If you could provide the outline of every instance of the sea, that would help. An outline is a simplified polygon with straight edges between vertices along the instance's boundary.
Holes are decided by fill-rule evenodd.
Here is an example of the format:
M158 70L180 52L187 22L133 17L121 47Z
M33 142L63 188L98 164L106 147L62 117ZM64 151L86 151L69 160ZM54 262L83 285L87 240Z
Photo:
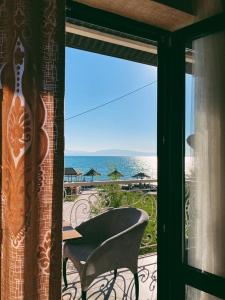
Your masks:
M94 176L94 180L106 180L110 178L107 175L115 169L124 175L121 179L131 179L136 173L143 172L150 176L150 179L157 179L157 156L137 156L139 157L129 156L65 156L64 161L65 167L71 167L80 170L84 174L93 168L102 175L95 177ZM194 163L193 157L185 157L185 173L187 177L192 173ZM85 180L87 181L89 180L86 176Z
M65 156L64 161L65 167L71 167L80 170L84 174L93 168L102 175L95 177L94 176L94 180L106 180L110 178L107 175L115 169L124 175L121 179L131 179L133 175L134 175L140 172L144 172L153 179L157 178L157 156L141 156L137 157L119 156ZM88 178L85 179L88 180Z

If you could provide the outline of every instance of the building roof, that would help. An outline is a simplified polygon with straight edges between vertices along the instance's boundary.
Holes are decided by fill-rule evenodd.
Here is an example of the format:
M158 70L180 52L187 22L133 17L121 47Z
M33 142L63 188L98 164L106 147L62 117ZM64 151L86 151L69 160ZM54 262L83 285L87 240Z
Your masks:
M121 32L119 25L113 28L106 26L102 26L102 21L98 22L99 18L103 18L103 24L105 19L114 19L114 24L120 24L120 22L124 22L124 16L118 14L112 13L109 9L103 10L102 4L106 0L78 0L76 1L72 0L67 2L66 27L66 46L74 48L125 59L153 66L157 66L157 43L153 37L149 38L149 34L140 36L132 34ZM131 23L129 26L138 28L144 24L143 30L149 32L149 24L141 23L135 20L129 19ZM156 35L168 32L158 27L152 28L155 36ZM191 73L191 63L189 60L186 64L186 72ZM138 0L140 4L144 0ZM169 13L166 18L170 18ZM192 57L189 53L185 54ZM118 0L114 2L118 4ZM155 1L147 0L151 2ZM107 1L109 4L111 1Z
M83 174L78 170L73 169L75 168L64 168L64 175L69 176L79 176Z

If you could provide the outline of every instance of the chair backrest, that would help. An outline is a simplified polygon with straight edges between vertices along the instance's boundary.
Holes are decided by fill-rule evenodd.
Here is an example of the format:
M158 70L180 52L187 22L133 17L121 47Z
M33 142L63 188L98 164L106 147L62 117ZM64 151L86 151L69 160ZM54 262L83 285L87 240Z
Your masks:
M100 242L88 259L83 271L81 278L81 283L83 287L88 287L93 280L99 275L111 270L122 268L129 268L133 273L137 273L137 260L142 236L149 219L147 213L140 209L126 207L111 209L82 224L77 228L84 230L84 236L89 233L88 240L89 242L91 237L95 241ZM85 233L84 227L87 229Z
M103 239L108 239L108 238L118 234L134 226L137 226L143 223L147 223L149 218L148 217L147 213L140 209L127 207L122 207L124 208L117 208L109 210L101 215L101 219L100 221L102 225L102 229Z

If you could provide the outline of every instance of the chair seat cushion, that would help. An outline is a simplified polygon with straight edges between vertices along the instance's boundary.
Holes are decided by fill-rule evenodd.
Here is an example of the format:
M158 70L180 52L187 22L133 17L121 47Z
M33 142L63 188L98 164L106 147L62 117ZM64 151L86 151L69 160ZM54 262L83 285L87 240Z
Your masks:
M89 256L98 246L98 244L94 243L87 243L89 242L81 243L72 243L69 241L68 241L64 243L63 256L68 258L72 261L79 272L81 271Z

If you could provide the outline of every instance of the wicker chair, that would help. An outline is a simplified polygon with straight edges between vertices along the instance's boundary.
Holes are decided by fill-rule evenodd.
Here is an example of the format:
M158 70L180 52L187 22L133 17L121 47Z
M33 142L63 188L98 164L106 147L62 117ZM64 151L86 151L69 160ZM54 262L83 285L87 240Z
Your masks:
M85 300L88 287L96 277L108 271L114 270L114 276L116 277L118 268L129 268L134 275L135 282L136 300L139 296L139 286L137 270L138 254L142 237L149 218L148 217L147 213L142 210L134 208L116 208L103 213L83 223L75 229L82 234L82 238L75 240L70 240L65 242L63 250L63 274L65 286L67 288L66 269L67 260L70 259L78 270L80 277L82 293L82 300Z

